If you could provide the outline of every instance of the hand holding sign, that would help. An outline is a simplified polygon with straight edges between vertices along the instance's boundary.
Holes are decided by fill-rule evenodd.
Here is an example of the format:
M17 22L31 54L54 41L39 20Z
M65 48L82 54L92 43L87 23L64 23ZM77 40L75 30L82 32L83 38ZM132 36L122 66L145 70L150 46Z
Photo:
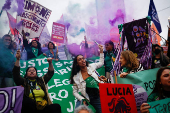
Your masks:
M120 74L121 79L122 78L124 78L129 74L124 72Z
M150 107L148 103L143 103L140 108L141 113L149 113L149 109Z

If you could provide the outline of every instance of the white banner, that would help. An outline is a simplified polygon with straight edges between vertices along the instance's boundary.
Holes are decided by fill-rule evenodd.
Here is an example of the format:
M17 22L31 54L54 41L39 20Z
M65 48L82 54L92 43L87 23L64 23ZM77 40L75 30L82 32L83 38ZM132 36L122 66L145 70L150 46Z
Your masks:
M21 14L17 16L17 23L21 21L23 21L23 26L18 29L21 34L21 32L23 28L25 32L31 34L27 37L30 39L31 38L39 37L47 22L52 11L39 4L36 2L29 0L24 0L24 10L26 11Z

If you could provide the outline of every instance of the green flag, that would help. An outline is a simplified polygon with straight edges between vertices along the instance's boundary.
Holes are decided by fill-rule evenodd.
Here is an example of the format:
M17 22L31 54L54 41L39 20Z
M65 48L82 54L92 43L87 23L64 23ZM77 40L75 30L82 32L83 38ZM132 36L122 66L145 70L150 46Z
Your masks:
M135 84L143 87L146 91L149 96L152 91L154 87L154 85L156 81L156 77L157 71L160 69L158 68L154 68L156 69L151 69L142 71L135 73L129 74L125 77L127 78L120 78L118 75L117 78L118 83L123 84ZM115 77L112 78L115 80Z

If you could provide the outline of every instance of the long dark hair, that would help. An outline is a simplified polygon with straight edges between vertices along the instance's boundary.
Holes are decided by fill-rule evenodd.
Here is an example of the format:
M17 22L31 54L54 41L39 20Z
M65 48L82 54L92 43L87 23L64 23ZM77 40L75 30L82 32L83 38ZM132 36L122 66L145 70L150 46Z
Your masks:
M73 78L75 74L76 75L80 70L80 68L77 64L77 57L81 55L82 56L84 56L80 54L78 55L74 58L73 63L71 74L70 79L70 84L73 84L74 82ZM87 67L89 63L86 61L86 65Z
M50 41L48 44L47 48L48 47L49 50L49 47L50 42L53 46L53 49L55 49L55 47L54 43Z
M150 95L154 93L159 93L159 100L162 99L163 95L162 89L162 85L160 83L160 78L162 74L162 73L165 69L169 69L170 71L170 67L163 67L159 69L157 73L156 79L155 86L151 94Z
M36 75L37 73L37 69L35 67L31 66L32 67L28 67L26 71L26 74L24 76L25 79L27 77L27 73L30 68L34 68L36 71ZM38 77L38 76L37 75L37 77Z

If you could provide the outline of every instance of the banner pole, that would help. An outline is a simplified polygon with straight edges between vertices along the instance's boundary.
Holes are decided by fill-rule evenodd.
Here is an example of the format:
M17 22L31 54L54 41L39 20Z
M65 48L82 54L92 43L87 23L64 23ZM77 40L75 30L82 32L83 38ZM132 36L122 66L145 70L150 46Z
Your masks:
M115 81L116 85L117 84L117 80L116 71L114 71Z

